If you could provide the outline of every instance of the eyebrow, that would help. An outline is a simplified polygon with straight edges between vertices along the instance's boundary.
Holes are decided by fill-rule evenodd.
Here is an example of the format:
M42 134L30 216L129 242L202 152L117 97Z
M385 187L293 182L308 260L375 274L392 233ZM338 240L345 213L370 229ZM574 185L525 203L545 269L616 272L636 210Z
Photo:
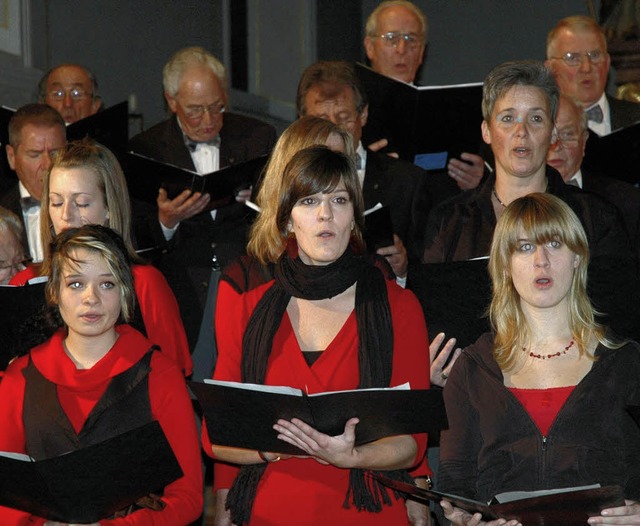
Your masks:
M76 82L69 84L65 84L61 82L54 82L52 83L51 83L50 87L64 87L67 85L72 87L81 86L79 87L84 87L85 83L81 82Z

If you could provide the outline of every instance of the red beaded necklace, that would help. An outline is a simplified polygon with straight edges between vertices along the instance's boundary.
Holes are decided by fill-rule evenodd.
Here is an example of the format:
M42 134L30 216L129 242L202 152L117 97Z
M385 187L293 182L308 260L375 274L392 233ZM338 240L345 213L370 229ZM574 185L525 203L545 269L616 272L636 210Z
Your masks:
M529 356L538 359L543 359L541 360L549 359L563 355L567 353L574 345L574 340L571 340L569 344L565 347L563 351L559 351L555 353L544 355L540 354L536 354L531 351L529 352ZM522 352L527 352L526 346L522 348Z

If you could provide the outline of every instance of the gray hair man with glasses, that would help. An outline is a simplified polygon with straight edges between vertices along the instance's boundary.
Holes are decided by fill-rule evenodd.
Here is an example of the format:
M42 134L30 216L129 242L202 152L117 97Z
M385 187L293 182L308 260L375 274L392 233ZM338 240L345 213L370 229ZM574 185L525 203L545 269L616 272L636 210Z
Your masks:
M51 69L42 77L38 85L39 97L39 102L47 104L59 112L67 125L94 114L101 108L102 103L98 90L98 83L94 74L84 67L76 64L62 64Z
M422 63L428 37L428 24L426 16L418 7L411 2L403 0L392 0L383 2L377 6L367 19L366 25L365 50L374 70L389 77L409 83L413 83L419 68Z
M602 176L583 166L583 162L588 135L587 116L580 106L571 98L565 95L560 95L555 124L554 140L547 155L547 164L558 170L565 182L601 196L618 208L632 245L636 252L640 246L640 190L633 186L615 178Z
M607 44L605 35L594 19L587 16L578 15L564 18L549 32L547 40L547 59L545 64L554 75L562 93L574 99L587 114L589 128L600 136L607 135L612 131L632 124L640 120L640 105L627 101L622 101L609 96L605 92L610 65L610 57L607 51Z
M169 60L163 70L164 95L172 116L130 139L130 147L132 151L154 159L202 174L210 173L269 153L275 143L276 133L272 126L259 120L227 111L228 101L226 70L219 60L201 47L189 47L176 52ZM153 241L158 245L166 244L166 252L159 265L178 299L190 345L195 345L206 297L213 255L223 265L243 253L249 224L249 210L243 203L250 195L250 190L241 191L236 198L237 202L226 207L207 211L210 195L186 190L173 199L169 199L165 190L161 188L157 200L158 220L152 226Z
M414 83L419 69L422 63L428 39L428 23L426 15L419 7L407 0L388 0L379 4L368 17L365 28L366 34L364 42L366 53L371 63L372 69L381 74L408 83ZM447 167L447 173L456 183L461 190L468 190L476 187L480 182L484 174L484 162L481 156L471 153L463 152L460 159L451 159ZM378 141L368 146L374 150L386 145L386 141Z

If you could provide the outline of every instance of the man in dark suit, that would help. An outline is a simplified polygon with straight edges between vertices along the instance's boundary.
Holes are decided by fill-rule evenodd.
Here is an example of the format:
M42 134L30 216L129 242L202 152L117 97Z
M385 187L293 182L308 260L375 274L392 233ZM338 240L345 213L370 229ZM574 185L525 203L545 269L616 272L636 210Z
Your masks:
M9 122L9 144L5 147L10 167L17 174L17 179L0 194L0 205L15 213L24 225L30 257L35 262L42 262L43 252L40 237L40 202L43 189L43 180L51 166L53 153L66 144L66 130L64 121L56 110L44 104L28 104L18 109Z
M377 5L366 20L364 45L367 57L370 61L372 70L393 79L411 84L415 83L419 69L422 64L428 39L428 20L424 12L415 4L407 0L386 0ZM447 166L447 174L455 180L462 191L474 188L480 183L484 173L484 162L481 156L473 153L463 152L460 159L451 158ZM375 128L364 132L364 139L369 148L377 148L386 146L386 139L380 140L386 131L377 127L377 118L371 121Z
M556 118L557 141L552 144L547 157L547 163L557 169L565 182L574 185L603 197L619 209L630 240L634 249L638 252L640 237L640 190L633 186L615 178L599 176L581 167L587 141L589 136L587 128L587 118L581 107L566 95L561 95Z
M613 131L640 121L640 104L619 100L607 95L605 91L610 65L610 57L607 51L606 37L594 19L590 17L581 15L564 18L550 31L547 40L547 59L545 63L553 73L559 86L561 93L573 98L587 114L589 128L599 136L607 135Z
M409 257L419 259L422 243L422 233L430 207L429 200L440 200L457 191L454 183L435 178L443 187L436 192L427 190L428 176L424 171L413 164L378 153L365 150L361 142L362 128L366 125L368 113L366 98L352 65L344 61L314 63L304 71L298 85L297 96L297 108L299 116L311 115L329 120L352 134L357 158L357 169L363 188L366 209L370 209L378 203L389 206L394 230L394 244L377 249L377 253L387 258L398 278L406 278Z
M225 111L228 103L225 68L218 60L202 48L192 47L177 52L163 68L163 82L166 101L173 116L133 138L130 143L131 150L154 159L204 174L269 153L275 142L275 130L269 125L258 120ZM169 199L165 190L161 188L157 200L157 218L151 226L152 237L157 244L165 244L166 252L158 263L175 293L181 308L186 331L193 349L198 334L213 257L222 266L243 253L252 213L242 202L248 198L250 191L243 191L237 197L238 202L219 209L208 210L210 195L187 190L173 199Z

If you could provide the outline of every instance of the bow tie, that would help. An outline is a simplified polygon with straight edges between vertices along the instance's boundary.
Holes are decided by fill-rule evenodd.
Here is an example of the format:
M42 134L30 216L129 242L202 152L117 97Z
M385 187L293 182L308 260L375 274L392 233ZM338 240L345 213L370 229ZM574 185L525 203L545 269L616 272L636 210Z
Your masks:
M34 207L39 207L40 205L40 201L39 201L34 198L30 196L28 196L20 199L20 203L23 211L27 211Z
M195 141L191 139L185 135L184 137L186 145L190 152L195 152L198 145L202 144L215 147L220 149L220 139L219 135L218 135L209 141Z
M603 112L600 106L596 105L586 110L587 116L589 121L593 121L597 123L602 123L603 119Z

